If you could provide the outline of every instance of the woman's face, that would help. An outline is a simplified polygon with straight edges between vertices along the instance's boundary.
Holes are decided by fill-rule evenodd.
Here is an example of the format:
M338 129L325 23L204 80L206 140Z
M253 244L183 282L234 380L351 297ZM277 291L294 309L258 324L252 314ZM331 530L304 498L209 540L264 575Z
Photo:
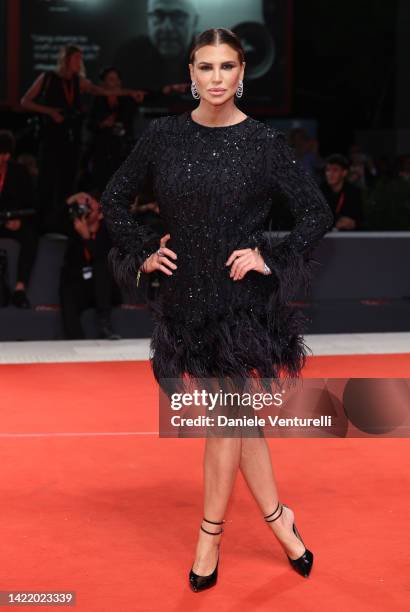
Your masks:
M234 96L239 85L239 81L243 79L245 63L241 64L236 50L224 43L216 46L212 45L207 45L201 48L196 51L194 64L189 64L192 81L196 82L197 89L202 99L213 105L217 106L221 105Z
M122 85L121 80L117 72L115 71L110 71L105 75L104 80L104 85L109 89L116 89L121 88Z
M81 52L77 52L72 55L71 56L68 62L68 67L69 69L72 73L77 74L81 71L82 65L82 54Z

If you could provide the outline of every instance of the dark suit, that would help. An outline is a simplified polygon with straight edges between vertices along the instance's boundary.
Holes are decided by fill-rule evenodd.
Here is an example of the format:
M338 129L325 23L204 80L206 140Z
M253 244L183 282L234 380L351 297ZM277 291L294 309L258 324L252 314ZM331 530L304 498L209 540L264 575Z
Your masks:
M7 165L7 170L4 184L0 196L0 211L6 212L22 209L33 208L34 200L34 190L32 180L26 168L22 165L13 161L9 161ZM17 282L28 284L36 256L38 244L38 235L32 218L28 217L21 218L21 225L20 229L15 231L7 229L3 223L0 224L0 237L13 239L19 242L20 246L20 250L17 267Z
M73 227L70 231L60 278L60 300L62 308L63 327L66 339L81 339L85 337L81 322L81 312L87 308L95 307L98 315L102 317L109 315L113 304L122 302L118 288L114 283L108 268L107 257L111 243L103 220L96 235L95 239L84 240ZM84 268L91 268L91 278L84 278Z

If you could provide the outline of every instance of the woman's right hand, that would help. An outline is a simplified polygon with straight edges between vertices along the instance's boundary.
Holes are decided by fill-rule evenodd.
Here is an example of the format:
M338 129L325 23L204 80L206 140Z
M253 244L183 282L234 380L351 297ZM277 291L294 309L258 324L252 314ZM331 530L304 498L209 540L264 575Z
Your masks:
M63 122L64 121L64 117L63 116L59 111L59 110L55 108L51 108L48 113L48 114L52 119L54 122L59 124Z
M165 246L170 237L170 234L165 234L160 240L160 254L158 251L154 253L146 259L140 268L141 272L150 273L156 270L160 270L169 276L173 274L171 270L178 268L168 257L176 260L177 256L175 252Z

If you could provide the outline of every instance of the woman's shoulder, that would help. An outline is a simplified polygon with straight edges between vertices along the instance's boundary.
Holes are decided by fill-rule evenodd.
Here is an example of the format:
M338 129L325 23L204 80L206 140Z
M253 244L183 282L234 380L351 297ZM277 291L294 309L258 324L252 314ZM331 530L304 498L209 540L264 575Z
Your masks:
M266 136L264 137L274 138L279 137L285 134L279 129L275 127L268 122L270 120L265 120L263 121L259 119L249 116L251 120L251 124L258 130L259 134Z
M178 128L181 124L181 115L167 115L163 116L155 117L149 119L147 123L147 129L151 132L163 135L164 136L168 134L171 135L177 132Z
M283 132L270 124L268 120L264 120L248 115L248 120L243 123L245 136L258 144L258 146L268 147L272 144L276 147L278 140L285 138L285 136Z
M187 130L188 133L195 126L190 117L190 111L186 111L178 114L166 115L154 118L150 120L151 129L159 133L164 136L179 136ZM249 138L254 138L259 140L268 141L272 139L285 138L284 133L266 122L249 115L246 120L235 125L235 133L241 133Z

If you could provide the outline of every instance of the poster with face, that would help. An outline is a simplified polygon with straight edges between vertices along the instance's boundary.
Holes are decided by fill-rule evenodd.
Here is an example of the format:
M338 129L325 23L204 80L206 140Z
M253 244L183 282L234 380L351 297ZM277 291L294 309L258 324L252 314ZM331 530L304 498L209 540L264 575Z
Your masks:
M104 66L113 65L119 70L124 86L147 91L146 104L157 102L160 93L162 104L171 108L174 102L193 102L190 90L189 53L196 35L207 28L227 27L238 35L245 49L246 61L244 84L244 99L250 107L276 112L287 112L289 105L291 54L291 2L287 0L31 0L21 4L21 91L25 90L40 71L54 69L59 49L66 44L76 44L82 49L88 77L97 82L99 72ZM168 88L170 93L166 98L162 95Z

